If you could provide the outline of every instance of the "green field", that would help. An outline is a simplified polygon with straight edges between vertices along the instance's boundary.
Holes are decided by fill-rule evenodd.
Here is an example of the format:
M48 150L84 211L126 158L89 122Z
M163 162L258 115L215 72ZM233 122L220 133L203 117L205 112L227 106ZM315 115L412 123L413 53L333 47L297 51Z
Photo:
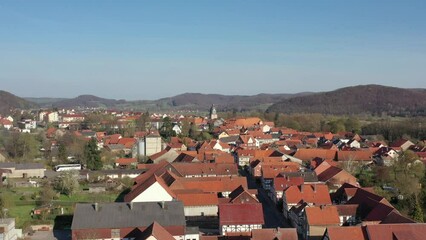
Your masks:
M35 188L0 188L0 194L5 202L5 208L9 209L6 216L15 218L17 227L20 228L34 224L48 223L53 224L53 220L55 216L50 216L44 221L36 218L32 218L31 213L32 210L37 207L36 201L30 197L41 189L33 187ZM63 207L65 214L72 214L75 203L96 202L114 202L119 195L119 193L113 192L97 193L80 192L71 196L60 195L58 199L52 201L52 205Z

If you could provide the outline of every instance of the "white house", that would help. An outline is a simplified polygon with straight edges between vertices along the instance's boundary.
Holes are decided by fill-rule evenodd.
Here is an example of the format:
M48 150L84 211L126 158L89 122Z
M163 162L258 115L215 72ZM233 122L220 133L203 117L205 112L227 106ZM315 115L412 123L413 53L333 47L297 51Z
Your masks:
M158 177L154 174L144 182L142 184L136 185L134 189L130 193L125 196L124 200L127 202L153 202L172 201L175 197L175 196L161 178Z
M245 234L249 234L252 230L257 229L262 229L262 225L264 224L263 208L261 203L243 204L238 204L229 203L225 204L219 204L219 227L220 235L228 235Z

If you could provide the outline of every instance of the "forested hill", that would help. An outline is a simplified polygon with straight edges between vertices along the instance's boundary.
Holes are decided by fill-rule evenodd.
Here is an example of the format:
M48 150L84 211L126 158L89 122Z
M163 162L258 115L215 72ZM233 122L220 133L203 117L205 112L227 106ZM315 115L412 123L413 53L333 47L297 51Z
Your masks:
M0 90L0 114L7 114L11 111L9 110L18 109L28 109L37 107L37 104L34 103L21 98L14 95L8 92Z
M131 101L107 99L91 95L82 95L75 98L69 99L39 98L26 98L38 103L41 107L74 108L80 107L87 108L106 108L129 109L141 109L154 111L161 110L208 110L214 104L218 110L233 110L235 109L240 111L255 110L265 111L270 106L275 103L288 98L296 96L302 96L312 93L282 94L260 94L251 96L231 95L210 94L192 93L186 93L175 96L155 100L141 100Z
M206 110L210 108L212 104L216 105L220 110L233 109L246 110L255 109L264 105L268 105L267 107L282 100L296 96L301 96L311 94L309 93L285 94L261 94L249 96L235 95L206 94L196 93L185 93L173 97L165 98L157 100L157 102L164 102L168 105L174 107L189 107L187 108L194 107L198 109Z
M61 108L65 108L86 107L93 108L102 107L107 108L112 107L116 107L116 105L121 104L127 102L124 100L118 100L101 98L96 96L90 95L81 95L77 97L70 99L65 99L57 102L51 103L53 107Z
M426 89L406 89L376 85L361 85L359 86L347 87L328 92L319 93L306 96L301 96L283 100L273 105L267 109L267 112L292 113L310 113L333 114L361 114L363 113L378 114L386 113L390 115L413 116L426 116Z

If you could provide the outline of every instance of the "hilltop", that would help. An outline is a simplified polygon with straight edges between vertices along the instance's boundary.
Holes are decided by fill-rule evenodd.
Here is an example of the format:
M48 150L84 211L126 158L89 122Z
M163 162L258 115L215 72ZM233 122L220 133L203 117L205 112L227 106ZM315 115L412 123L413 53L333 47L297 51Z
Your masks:
M377 85L361 85L359 86L347 87L328 92L324 92L305 96L301 96L283 100L269 107L266 112L293 113L310 113L333 114L361 114L363 113L378 114L386 113L392 115L399 115L422 116L426 115L426 89L407 89L392 87Z
M122 104L126 102L125 100L121 100L109 99L99 97L92 95L80 95L80 96L70 99L66 99L51 103L53 107L60 108L74 108L78 107L89 108L97 108L99 107L104 108L108 108L115 107L120 104Z
M0 113L7 114L10 110L15 109L27 109L34 108L38 107L38 105L34 103L14 95L6 91L0 90Z
M252 96L228 95L212 94L190 93L186 93L175 96L155 100L142 100L132 101L108 99L90 95L82 95L75 98L68 99L58 98L25 98L38 103L43 107L70 108L75 108L79 107L86 108L107 108L128 109L161 110L193 110L195 109L204 111L209 109L214 104L219 110L229 110L236 109L240 111L259 109L263 111L272 104L291 97L306 95L311 93L285 94L260 94Z

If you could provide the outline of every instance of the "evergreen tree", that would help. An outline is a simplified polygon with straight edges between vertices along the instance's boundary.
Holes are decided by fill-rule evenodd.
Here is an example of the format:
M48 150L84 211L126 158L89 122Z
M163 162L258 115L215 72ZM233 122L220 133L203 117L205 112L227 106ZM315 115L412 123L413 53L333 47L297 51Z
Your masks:
M86 162L87 168L91 170L99 170L101 169L103 165L101 159L100 152L97 148L97 143L95 138L93 138L85 145L84 154Z
M422 223L423 222L423 211L418 199L417 196L413 195L414 205L413 203L412 209L410 213L410 216L414 221Z
M165 117L163 120L163 124L161 128L160 127L160 132L159 132L162 137L167 141L169 141L171 137L175 137L176 135L175 131L173 129L173 124L170 118L171 117Z
M66 148L64 144L60 144L58 148L58 156L59 160L63 161L64 163L67 159L67 153Z
M5 201L3 197L1 195L0 198L0 218L4 218L6 214L4 210L5 208Z

